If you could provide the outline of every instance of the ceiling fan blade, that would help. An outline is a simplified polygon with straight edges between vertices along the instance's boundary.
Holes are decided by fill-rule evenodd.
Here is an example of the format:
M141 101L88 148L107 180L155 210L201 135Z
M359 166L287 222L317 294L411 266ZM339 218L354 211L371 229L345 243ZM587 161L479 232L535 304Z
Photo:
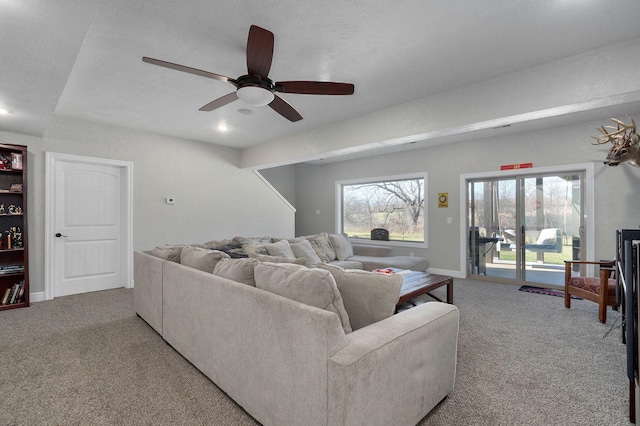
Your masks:
M141 61L175 70L210 78L228 82L237 86L236 81L233 79L225 76L202 70L161 60L147 57L143 57Z
M281 98L275 94L274 100L268 104L272 109L284 117L292 122L301 121L303 117L289 104Z
M270 69L273 57L274 43L274 33L257 26L253 25L250 28L247 43L247 67L249 75L256 75L267 78Z
M352 95L354 92L354 85L349 83L326 82L310 81L285 81L275 83L275 90L284 93L308 94L327 95Z
M226 105L238 99L236 92L232 92L219 98L205 105L198 110L202 111L211 111Z

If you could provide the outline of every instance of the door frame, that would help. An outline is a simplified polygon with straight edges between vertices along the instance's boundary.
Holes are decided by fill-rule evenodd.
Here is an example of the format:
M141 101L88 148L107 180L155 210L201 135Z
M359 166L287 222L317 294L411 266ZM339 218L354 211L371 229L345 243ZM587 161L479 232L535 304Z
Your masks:
M121 211L122 219L121 224L123 228L122 248L125 252L123 268L124 288L133 288L133 163L128 161L116 160L50 152L45 152L45 167L45 291L44 300L53 300L54 290L53 285L55 280L52 266L53 262L54 232L54 220L55 212L53 199L57 167L59 162L72 162L93 165L98 165L118 167L122 170L123 185L121 197Z
M495 171L464 174L460 175L460 268L463 278L467 278L469 274L467 265L468 259L468 211L469 210L467 188L469 180L482 179L500 179L531 174L564 174L574 172L585 172L584 193L585 197L584 202L584 210L582 213L584 220L586 236L586 243L583 247L587 256L594 252L595 244L595 223L594 212L595 208L594 199L594 163L582 163L559 166L554 166L538 167L505 171Z

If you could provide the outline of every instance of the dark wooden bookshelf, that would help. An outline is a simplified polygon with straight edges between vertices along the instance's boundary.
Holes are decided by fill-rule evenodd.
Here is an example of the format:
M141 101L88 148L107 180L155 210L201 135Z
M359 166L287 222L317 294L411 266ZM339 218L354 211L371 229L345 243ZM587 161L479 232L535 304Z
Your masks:
M20 308L29 306L29 268L27 222L27 146L0 143L0 310ZM13 295L8 300L4 300L7 293Z

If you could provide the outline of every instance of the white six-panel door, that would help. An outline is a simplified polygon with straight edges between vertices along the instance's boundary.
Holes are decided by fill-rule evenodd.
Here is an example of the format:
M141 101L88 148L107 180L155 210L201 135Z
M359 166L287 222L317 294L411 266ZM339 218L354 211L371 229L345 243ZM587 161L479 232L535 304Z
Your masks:
M49 197L47 197L47 207L50 211L47 229L48 262L47 269L49 282L45 291L45 298L130 286L131 255L130 210L130 163L55 154L48 154Z

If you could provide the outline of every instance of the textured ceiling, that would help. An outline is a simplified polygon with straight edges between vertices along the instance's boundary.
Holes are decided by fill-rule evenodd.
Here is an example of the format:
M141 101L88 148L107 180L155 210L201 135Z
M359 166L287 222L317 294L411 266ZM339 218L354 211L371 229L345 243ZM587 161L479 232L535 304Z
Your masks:
M0 76L0 104L12 112L0 118L0 131L42 136L53 114L57 114L239 148L248 147L466 85L482 81L640 36L640 1L563 0L513 0L505 3L492 0L444 0L391 2L387 0L262 1L158 0L64 0L0 0ZM280 95L301 113L304 119L292 124L267 107L250 107L239 100L212 112L198 112L199 107L234 90L231 84L142 63L141 56L149 56L236 78L246 72L245 46L249 25L256 24L275 33L275 52L269 77L275 80L328 80L355 83L354 96ZM224 122L231 130L220 133L216 127Z

